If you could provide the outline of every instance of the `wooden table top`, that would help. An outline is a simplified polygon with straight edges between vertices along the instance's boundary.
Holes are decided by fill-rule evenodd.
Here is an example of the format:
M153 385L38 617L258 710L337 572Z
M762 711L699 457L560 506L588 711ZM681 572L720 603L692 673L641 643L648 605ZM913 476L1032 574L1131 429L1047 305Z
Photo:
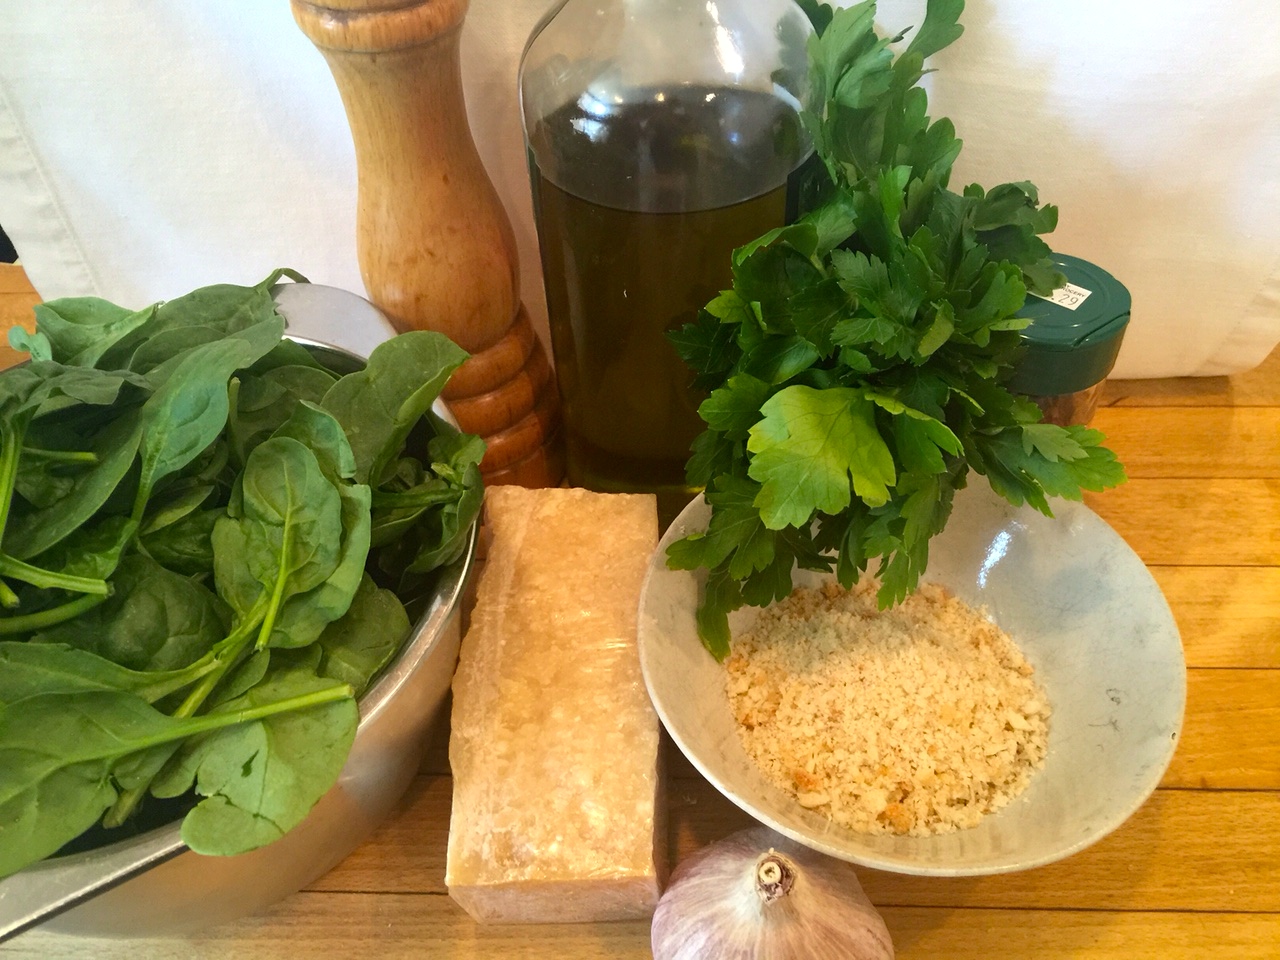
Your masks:
M1236 377L1111 382L1093 425L1105 431L1132 477L1124 487L1087 499L1148 564L1174 610L1188 663L1188 702L1182 741L1158 791L1124 826L1091 848L1057 864L1017 874L977 878L919 878L862 870L866 893L884 914L901 960L1116 960L1280 957L1280 348L1261 367ZM32 930L0 948L5 957L32 958L296 960L339 957L525 958L537 960L650 957L648 923L539 926L477 926L448 898L443 881L451 786L442 741L429 750L420 773L392 820L327 876L263 914L181 939L91 940ZM671 750L670 841L673 863L697 847L749 824L748 817L724 799ZM18 267L0 266L0 327L28 321L36 296Z

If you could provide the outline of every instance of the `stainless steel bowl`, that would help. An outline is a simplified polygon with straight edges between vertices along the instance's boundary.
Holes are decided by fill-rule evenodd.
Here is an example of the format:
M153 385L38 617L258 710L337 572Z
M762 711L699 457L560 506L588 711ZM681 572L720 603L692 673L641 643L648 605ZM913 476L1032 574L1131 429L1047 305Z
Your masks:
M319 878L355 849L389 814L414 778L426 740L440 718L456 663L461 634L460 609L473 568L477 530L473 524L465 555L441 572L427 606L402 652L360 700L360 722L349 757L335 785L323 796L304 821L280 839L256 851L230 857L209 857L190 851L180 839L180 822L92 851L44 860L0 882L0 941L39 923L58 932L103 936L149 936L179 933L258 912ZM317 287L286 312L292 330L314 329L305 318L318 310L326 318L343 309L372 310L364 299L331 288ZM363 365L360 356L297 336L340 372ZM452 421L444 404L437 402L434 412Z

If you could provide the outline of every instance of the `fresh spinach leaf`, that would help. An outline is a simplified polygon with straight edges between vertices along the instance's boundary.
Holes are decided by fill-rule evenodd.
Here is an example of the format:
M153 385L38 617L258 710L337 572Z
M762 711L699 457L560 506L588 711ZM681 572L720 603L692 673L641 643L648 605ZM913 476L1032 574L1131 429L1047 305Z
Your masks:
M226 515L223 507L192 511L175 521L152 532L140 535L138 542L141 550L163 566L184 576L195 577L207 574L213 567L212 533L219 519Z
M59 644L0 641L0 705L14 704L31 696L96 691L124 691L135 694L148 702L153 702L195 681L202 673L204 664L193 664L183 669L168 671L139 671L129 669L89 651Z
M142 436L142 421L139 408L133 407L125 410L93 439L88 449L97 459L92 466L77 473L63 489L61 496L41 509L15 508L5 532L4 545L5 551L20 559L28 559L40 555L81 527L102 508L134 463Z
M229 338L204 345L181 357L143 407L141 414L141 473L134 515L138 520L156 482L192 462L217 439L225 426L228 412L227 382L235 371L252 363L267 352L283 333L283 322L276 318L259 324L263 335L252 339Z
M410 625L400 599L371 580L368 554L376 515L400 565L390 579L415 587L464 548L481 501L482 441L459 433L429 410L445 381L466 354L437 334L411 335L379 349L366 375L341 380L300 345L282 340L283 322L269 296L279 272L253 287L217 285L137 313L98 301L56 305L46 314L46 333L15 335L34 361L0 375L0 544L0 604L19 609L0 618L0 633L22 641L0 643L0 876L47 854L97 820L108 830L129 818L147 792L194 789L205 797L186 821L187 839L200 850L229 853L270 842L297 822L338 775L358 722L352 689L364 689L400 647ZM366 476L385 483L377 510Z
M334 373L318 359L308 347L294 340L285 338L267 354L249 368L252 373L261 374L282 366L307 366L329 373L333 380L338 379L338 374Z
M104 579L110 578L117 568L123 555L133 540L137 525L125 515L112 514L95 517L39 556L40 563L49 569L70 576Z
M141 536L153 534L179 522L196 511L215 495L217 488L215 484L206 482L201 478L188 478L184 477L182 481L166 488L161 496L152 497L139 530Z
M268 648L255 652L228 673L225 680L216 688L216 692L207 701L210 706L215 706L241 696L260 683L264 679L276 653Z
M356 459L356 480L376 486L381 481L384 468L395 459L413 428L429 410L453 371L467 359L468 354L447 338L435 332L416 331L400 335L377 346L364 369L341 378L326 394L322 406L336 417L346 432Z
M133 351L127 357L122 355L117 362L122 367L141 375L152 375L157 368L167 364L171 368L177 359L204 345L223 339L225 332L213 326L195 325L185 325L155 332L135 345ZM154 382L158 383L162 376L156 375Z
M424 511L416 526L419 543L416 554L406 566L408 572L422 574L453 562L462 554L469 537L469 531L483 504L483 483L479 466L485 451L485 445L480 438L463 433L432 415L437 435L427 444L432 474L449 484L454 494L453 500L433 504Z
M218 521L213 531L214 571L218 592L230 605L242 623L253 618L262 610L265 623L258 647L265 646L281 606L290 597L314 589L330 577L341 560L342 524L342 497L325 476L314 454L292 437L269 438L248 456L237 497L233 496L227 515Z
M135 554L123 559L111 581L114 591L108 601L86 614L36 635L34 642L63 644L88 651L135 671L164 671L184 668L206 656L227 633L230 618L224 605L205 587L167 569L147 557Z
M32 360L51 360L53 356L52 346L47 336L37 331L31 332L20 326L13 326L8 333L8 343L16 351L28 353Z
M403 491L378 491L376 505L372 518L371 546L378 547L392 543L406 536L430 509L455 502L460 494L446 479L433 477Z
M391 661L409 634L410 622L403 605L392 591L381 588L366 574L363 578L347 612L328 626L319 637L319 646L323 652L318 672L322 675L349 684L359 697L375 676Z
M157 305L151 318L115 343L104 353L98 365L104 368L150 369L172 363L185 354L190 347L230 336L242 336L247 329L280 319L269 291L272 285L283 275L301 279L294 271L277 270L259 283L250 287L228 284L217 284L199 288L183 296Z
M39 304L34 308L37 331L49 342L51 359L62 363L92 367L112 345L151 321L156 311L155 305L136 311L131 311L95 296L58 299Z
M278 270L251 287L232 284L215 284L199 288L189 293L158 305L156 320L160 327L177 326L206 325L220 329L226 334L233 334L279 316L270 289L285 273L296 278L298 274L287 270Z
M289 419L277 428L272 436L292 438L303 444L313 453L323 473L334 486L340 486L343 481L353 479L357 470L354 455L346 435L336 418L316 404L303 400L294 407Z
M349 608L360 584L370 546L370 491L366 485L344 484L339 491L341 502L341 540L336 563L324 581L305 591L290 596L281 603L267 643L274 647L301 647L313 643L330 623L344 615Z
M356 592L369 553L371 524L369 487L349 482L355 471L354 455L340 424L328 412L305 400L297 403L290 418L278 428L273 437L296 440L310 450L324 476L338 490L341 501L342 536L337 564L324 582L302 594L288 598L281 606L268 644L279 647L297 647L312 643L329 623L345 614Z
M274 432L289 419L298 403L304 401L318 404L336 379L323 369L294 365L276 367L262 374L249 374L232 381L233 404L228 425L228 437L237 462L243 463L248 451Z
M345 762L360 717L349 686L331 679L321 678L304 669L271 670L265 679L240 696L218 706L207 716L211 719L302 697L329 696L331 700L307 709L276 713L267 718L217 732L177 756L177 761L153 783L156 796L172 796L185 792L192 784L204 799L183 819L182 838L192 850L208 855L233 855L273 842L298 824L336 779ZM345 695L333 700L336 691Z
M350 705L339 713L342 721L356 712L349 688L329 681L329 686L299 684L279 689L280 698L230 703L218 713L188 718L168 717L132 693L117 690L31 696L0 707L0 878L50 854L94 824L118 796L117 785L127 788L153 775L150 763L129 763L169 744L243 723L251 724L279 713L344 701ZM321 761L309 765L310 769L329 768L342 740L341 731L321 743ZM344 724L336 719L315 734L319 737ZM296 808L307 801L296 796L288 801Z

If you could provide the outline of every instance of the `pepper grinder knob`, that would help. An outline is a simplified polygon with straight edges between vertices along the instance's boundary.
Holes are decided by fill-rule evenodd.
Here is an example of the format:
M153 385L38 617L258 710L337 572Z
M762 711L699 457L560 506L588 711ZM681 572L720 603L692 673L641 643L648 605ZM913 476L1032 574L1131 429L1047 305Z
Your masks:
M551 366L518 295L518 258L509 219L479 157L468 125L462 88L459 43L468 0L324 0L320 3L290 0L294 19L327 60L341 95L353 137L357 162L357 255L369 299L401 330L429 329L444 333L473 355L452 377L444 395L463 430L483 436L489 448L481 466L486 482L544 486L559 484L563 471L558 399Z

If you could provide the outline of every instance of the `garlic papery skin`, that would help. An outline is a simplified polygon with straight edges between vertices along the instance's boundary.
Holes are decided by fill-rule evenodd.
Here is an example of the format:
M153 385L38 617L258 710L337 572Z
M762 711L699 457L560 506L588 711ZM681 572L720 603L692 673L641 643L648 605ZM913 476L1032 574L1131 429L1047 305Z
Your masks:
M677 866L654 914L650 942L656 960L894 960L894 948L885 924L864 893L851 864L823 855L762 826L741 831L700 850Z

